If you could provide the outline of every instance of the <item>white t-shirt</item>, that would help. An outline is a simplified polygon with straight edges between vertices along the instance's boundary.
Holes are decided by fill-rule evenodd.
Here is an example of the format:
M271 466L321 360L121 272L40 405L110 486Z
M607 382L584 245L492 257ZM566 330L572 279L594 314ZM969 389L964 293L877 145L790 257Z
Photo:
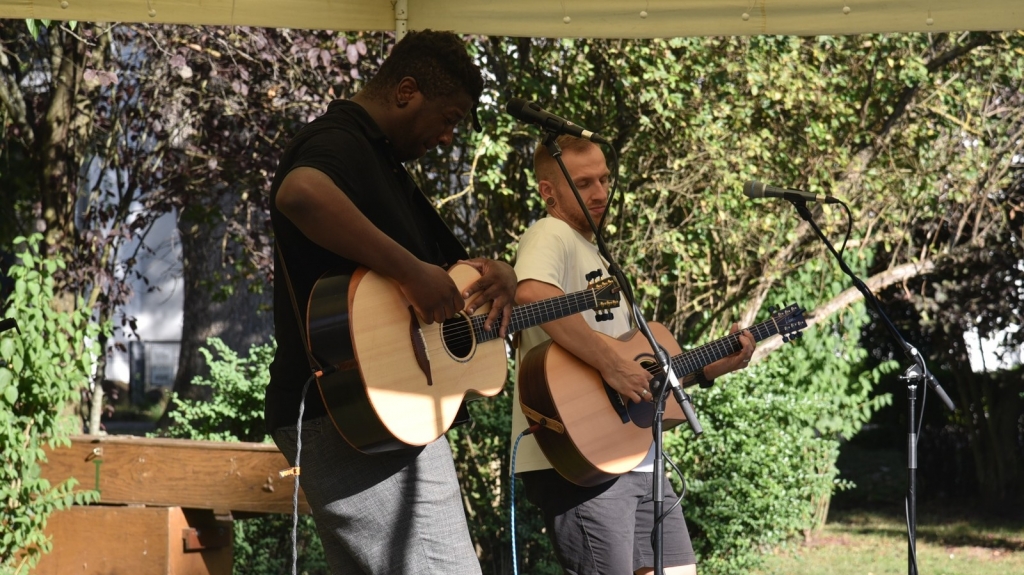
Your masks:
M596 245L585 238L563 221L549 216L534 223L523 235L520 241L515 268L518 281L537 280L557 287L567 294L584 290L593 279L609 276L607 266ZM517 370L517 384L514 391L512 422L512 446L520 433L531 425L520 408L518 378L519 360L533 348L549 340L549 336L540 326L525 329L521 334L516 364ZM585 311L581 314L591 328L612 337L618 337L631 329L628 309L623 298L620 306L606 311L612 314L612 320L598 322L594 311ZM529 434L519 442L514 471L521 472L552 468L533 436ZM651 471L653 467L653 444L651 452L633 471Z

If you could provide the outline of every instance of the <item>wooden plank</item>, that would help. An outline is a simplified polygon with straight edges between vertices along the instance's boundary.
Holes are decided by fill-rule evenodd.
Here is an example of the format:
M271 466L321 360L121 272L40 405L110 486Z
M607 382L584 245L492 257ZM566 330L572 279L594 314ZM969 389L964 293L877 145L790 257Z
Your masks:
M219 514L231 512L292 513L292 477L279 478L278 471L288 467L287 461L274 444L217 442L146 438L130 436L83 436L73 436L71 447L48 451L48 463L42 465L42 475L54 484L74 476L79 482L79 489L100 489L102 504L138 504L212 510ZM309 514L309 508L300 489L300 513Z
M204 516L173 507L75 506L69 509L55 512L48 520L46 534L52 538L53 546L51 553L43 555L33 574L39 575L110 575L114 574L151 575L231 575L233 565L233 548L230 542L232 531L231 521L215 521L208 510ZM192 552L185 550L183 532L189 529L214 529L226 531L230 544Z

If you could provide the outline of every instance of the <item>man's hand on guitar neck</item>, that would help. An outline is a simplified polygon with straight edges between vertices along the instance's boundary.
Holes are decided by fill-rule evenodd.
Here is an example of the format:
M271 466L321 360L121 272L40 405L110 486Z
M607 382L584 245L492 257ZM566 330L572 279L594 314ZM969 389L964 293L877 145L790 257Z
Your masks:
M742 347L738 352L734 353L706 366L704 370L705 377L709 380L713 380L723 375L746 368L755 350L756 344L752 334L747 330L743 330L738 337L738 341ZM735 323L731 327L730 334L739 332L739 324Z
M510 319L517 286L517 279L513 268L505 262L484 258L475 258L470 260L465 260L458 262L469 265L478 271L482 277L467 288L462 295L468 302L474 294L480 294L472 300L467 312L471 314L478 308L487 303L492 304L485 322L484 329L490 332L494 323L499 317L501 322L499 332L500 337L505 337Z

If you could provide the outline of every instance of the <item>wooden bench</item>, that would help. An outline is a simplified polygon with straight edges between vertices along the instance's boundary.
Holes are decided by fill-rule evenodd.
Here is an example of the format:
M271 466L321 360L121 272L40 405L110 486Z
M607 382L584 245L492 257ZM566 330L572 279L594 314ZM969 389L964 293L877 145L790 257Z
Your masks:
M54 513L48 521L47 534L52 537L53 549L41 559L34 573L42 575L130 573L134 575L230 575L233 565L233 520L269 513L292 513L293 478L280 479L277 472L290 465L274 444L220 442L141 438L132 436L74 436L71 447L49 451L41 473L54 485L74 476L79 481L78 490L94 489L100 492L100 505L80 506ZM300 491L299 512L309 514L309 507Z

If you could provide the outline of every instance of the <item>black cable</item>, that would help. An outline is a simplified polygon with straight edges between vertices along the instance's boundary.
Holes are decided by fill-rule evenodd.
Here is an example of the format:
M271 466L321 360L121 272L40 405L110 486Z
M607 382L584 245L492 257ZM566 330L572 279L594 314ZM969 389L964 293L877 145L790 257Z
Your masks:
M851 210L849 208L846 203L841 202L837 202L841 205L847 216L848 224L846 234L843 242L841 247L839 251L839 257L842 257L846 246L850 237L853 223Z
M598 230L603 230L608 216L610 212L614 197L617 190L619 179L619 158L616 149L612 146L608 146L613 158L613 165L615 166L615 170L612 174L612 183L609 189L608 196L606 200L606 208L598 225Z
M912 572L916 574L918 570L916 552L916 539L912 532L910 521L910 507L909 498L905 497L905 515L908 539L909 544L908 547L910 551L910 560L912 564Z
M682 484L682 489L673 505L669 509L664 511L661 516L656 519L650 536L652 547L654 547L654 539L656 531L656 527L662 523L671 513L676 507L681 505L681 502L685 496L687 490L686 485L686 481L681 471L671 458L666 455L663 450L662 454L665 459L673 469L680 480ZM655 472L655 480L664 480L663 473Z

